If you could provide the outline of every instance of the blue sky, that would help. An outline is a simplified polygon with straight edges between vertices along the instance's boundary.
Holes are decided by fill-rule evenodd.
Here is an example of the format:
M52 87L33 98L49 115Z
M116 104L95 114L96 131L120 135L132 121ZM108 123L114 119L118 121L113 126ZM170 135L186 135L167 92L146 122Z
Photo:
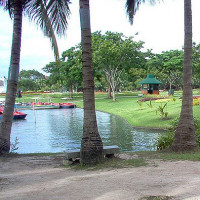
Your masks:
M107 31L120 32L124 33L127 36L133 36L138 32L139 34L135 36L135 40L141 40L145 42L144 48L149 49L153 49L153 52L159 52L174 49L181 49L183 45L184 28L183 25L183 0L165 0L159 4L152 6L148 4L142 4L135 17L133 26L130 25L126 16L124 5L126 0L90 0L91 22L91 26L92 32L101 30L103 33ZM44 37L43 34L35 24L24 17L23 22L22 43L21 54L20 69L35 69L42 72L42 69L45 65L54 60L54 56L49 39ZM0 23L1 27L0 32L0 77L6 76L7 77L10 58L12 35L12 22L9 17L8 13L1 8L0 11L1 22ZM81 41L80 25L79 18L79 0L72 0L70 7L72 15L71 15L66 37L58 38L58 42L60 54L65 50L75 45ZM200 43L200 14L199 10L200 4L200 0L192 0L193 8L193 41Z

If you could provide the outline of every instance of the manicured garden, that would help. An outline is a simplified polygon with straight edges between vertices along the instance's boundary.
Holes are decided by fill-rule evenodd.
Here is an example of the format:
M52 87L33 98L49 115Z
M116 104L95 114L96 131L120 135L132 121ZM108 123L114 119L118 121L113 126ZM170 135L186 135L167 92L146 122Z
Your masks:
M102 111L117 115L122 117L133 126L140 127L160 128L163 129L170 127L171 122L175 119L180 116L181 106L182 101L180 96L176 97L168 96L164 93L156 98L165 98L158 100L152 100L139 103L139 100L143 99L146 97L130 96L123 96L119 95L116 102L112 101L112 99L96 99L96 109ZM200 111L199 113L200 106L194 106L194 116L199 122L200 116ZM82 102L76 102L77 106L81 107L83 106ZM154 98L149 96L146 98Z

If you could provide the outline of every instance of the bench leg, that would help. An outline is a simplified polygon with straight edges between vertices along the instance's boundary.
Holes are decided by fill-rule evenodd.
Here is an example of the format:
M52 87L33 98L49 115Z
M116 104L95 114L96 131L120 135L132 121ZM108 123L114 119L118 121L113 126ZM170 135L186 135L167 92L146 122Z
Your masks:
M105 157L108 158L113 158L114 156L114 154L106 154Z

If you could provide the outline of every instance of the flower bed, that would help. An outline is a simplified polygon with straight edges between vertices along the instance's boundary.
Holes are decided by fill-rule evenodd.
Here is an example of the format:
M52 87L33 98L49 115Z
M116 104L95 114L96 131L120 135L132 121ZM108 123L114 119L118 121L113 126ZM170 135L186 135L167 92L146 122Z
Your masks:
M156 98L144 98L137 101L145 102L148 101L153 101L163 99L165 98L158 98L154 97Z

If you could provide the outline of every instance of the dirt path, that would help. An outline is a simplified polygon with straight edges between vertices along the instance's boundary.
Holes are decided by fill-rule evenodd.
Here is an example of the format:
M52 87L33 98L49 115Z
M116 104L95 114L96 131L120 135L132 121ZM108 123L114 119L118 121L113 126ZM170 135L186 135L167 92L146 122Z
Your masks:
M3 200L137 200L146 196L167 196L172 197L169 199L200 200L200 162L181 161L175 162L154 160L155 164L143 167L92 171L73 170L60 167L62 161L62 157L45 156L41 157L30 157L0 158L0 199Z

